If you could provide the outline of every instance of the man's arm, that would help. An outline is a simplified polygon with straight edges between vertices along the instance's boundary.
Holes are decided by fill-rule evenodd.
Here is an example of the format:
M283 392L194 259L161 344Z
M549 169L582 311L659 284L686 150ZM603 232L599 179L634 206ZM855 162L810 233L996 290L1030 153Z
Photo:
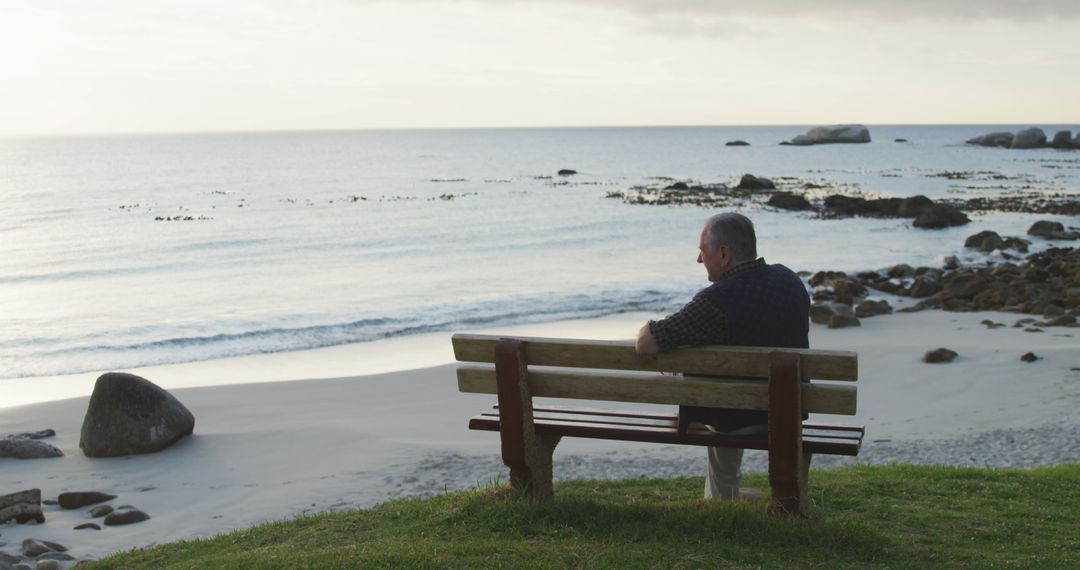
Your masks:
M639 331L635 344L635 351L639 354L654 354L659 352L660 348L648 324L644 324Z
M651 354L672 349L679 346L699 346L725 344L728 339L727 328L728 324L726 315L720 308L705 298L697 296L678 312L658 321L650 321L639 330L635 346L636 352L640 354Z

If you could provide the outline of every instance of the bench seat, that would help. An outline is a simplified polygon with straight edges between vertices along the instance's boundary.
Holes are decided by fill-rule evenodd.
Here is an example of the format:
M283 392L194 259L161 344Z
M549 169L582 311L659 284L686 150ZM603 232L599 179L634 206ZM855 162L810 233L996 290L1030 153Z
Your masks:
M766 433L751 435L733 435L719 434L702 427L693 426L681 437L677 432L678 416L673 414L548 406L533 408L536 433L540 435L659 443L768 450L768 437ZM855 456L859 453L865 430L864 426L805 422L802 426L802 448L804 453ZM498 406L469 419L468 429L499 432L501 427Z

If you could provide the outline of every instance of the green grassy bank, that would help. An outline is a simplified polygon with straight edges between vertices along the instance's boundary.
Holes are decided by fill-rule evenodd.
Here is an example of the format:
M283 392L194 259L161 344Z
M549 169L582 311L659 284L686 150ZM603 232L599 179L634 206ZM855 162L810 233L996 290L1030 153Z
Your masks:
M711 504L701 500L702 478L567 482L556 485L556 500L544 506L505 498L498 488L450 494L424 500L397 500L364 510L321 515L268 524L207 540L187 541L122 554L100 561L91 568L348 568L352 567L459 568L577 567L744 568L924 568L987 567L1080 568L1080 463L1032 470L894 466L813 471L810 478L813 505L807 518L798 520L767 514L763 503ZM752 474L743 484L766 490L766 477Z

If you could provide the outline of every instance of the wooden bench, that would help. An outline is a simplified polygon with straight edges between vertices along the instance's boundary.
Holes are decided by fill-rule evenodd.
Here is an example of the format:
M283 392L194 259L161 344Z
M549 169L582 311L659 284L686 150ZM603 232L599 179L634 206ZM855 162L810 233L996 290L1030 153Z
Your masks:
M460 392L497 394L498 406L469 419L469 429L500 432L502 457L509 469L512 488L538 501L552 497L552 453L561 437L573 437L768 450L771 508L798 516L806 504L806 479L813 454L857 455L864 436L864 426L803 422L803 412L852 415L856 412L857 355L853 352L820 350L717 346L679 349L656 355L637 355L631 341L592 341L571 339L511 338L456 333L452 340L457 361L485 364L459 365L457 373ZM677 415L533 405L532 397L542 397L732 408L769 411L768 434L735 436L715 433L696 424L680 436Z

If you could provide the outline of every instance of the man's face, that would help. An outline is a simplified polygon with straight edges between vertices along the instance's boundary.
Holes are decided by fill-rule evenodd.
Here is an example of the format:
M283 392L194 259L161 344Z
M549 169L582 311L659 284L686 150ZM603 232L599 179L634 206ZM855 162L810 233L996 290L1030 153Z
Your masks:
M709 282L716 282L730 267L734 259L728 247L723 245L717 247L714 251L707 242L708 227L706 226L702 231L700 236L699 253L697 261L705 266L708 276Z

